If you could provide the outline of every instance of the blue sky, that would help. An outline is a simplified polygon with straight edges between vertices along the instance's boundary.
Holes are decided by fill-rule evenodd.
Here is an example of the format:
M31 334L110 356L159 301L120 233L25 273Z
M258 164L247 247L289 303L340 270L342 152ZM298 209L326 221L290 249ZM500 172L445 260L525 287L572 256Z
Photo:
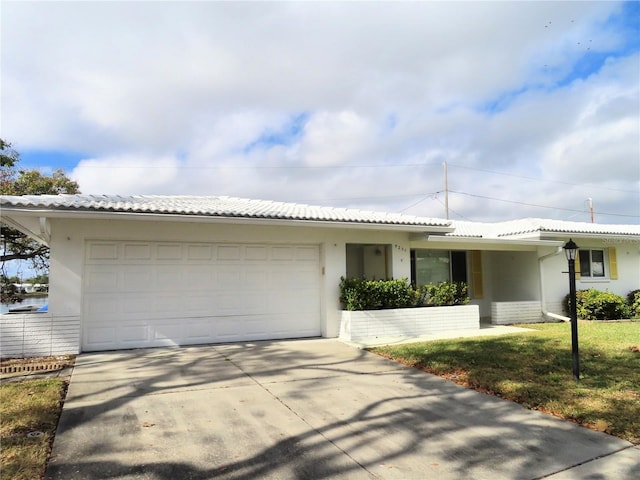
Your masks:
M450 218L479 221L496 221L530 216L589 222L588 199L592 199L598 223L640 223L640 2L55 2L3 2L1 16L2 54L1 133L22 155L22 166L49 172L60 167L79 182L83 194L182 194L227 195L400 212L437 217L444 217L443 162L448 162Z

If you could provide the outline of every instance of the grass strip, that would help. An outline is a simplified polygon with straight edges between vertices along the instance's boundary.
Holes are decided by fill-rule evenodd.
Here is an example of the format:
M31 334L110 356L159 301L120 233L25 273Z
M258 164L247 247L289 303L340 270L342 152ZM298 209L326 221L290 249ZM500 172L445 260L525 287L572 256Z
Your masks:
M0 385L0 468L2 479L21 480L30 480L43 478L48 458L61 410L66 388L65 380L55 379L36 379Z
M482 337L426 342L374 348L370 351L402 363L446 378L473 389L517 402L528 408L536 409L621 438L640 445L640 322L589 322L579 321L579 344L581 367L581 381L573 381L570 323L524 325L536 331L495 337Z

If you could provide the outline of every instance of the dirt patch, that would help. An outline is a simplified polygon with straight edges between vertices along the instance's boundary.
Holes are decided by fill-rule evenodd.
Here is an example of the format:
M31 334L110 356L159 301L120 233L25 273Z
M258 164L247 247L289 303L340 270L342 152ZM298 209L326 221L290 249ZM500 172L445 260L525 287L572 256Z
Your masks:
M0 379L5 380L23 377L46 376L60 376L65 372L69 372L75 363L75 355L57 355L59 356L16 358L12 358L0 360Z

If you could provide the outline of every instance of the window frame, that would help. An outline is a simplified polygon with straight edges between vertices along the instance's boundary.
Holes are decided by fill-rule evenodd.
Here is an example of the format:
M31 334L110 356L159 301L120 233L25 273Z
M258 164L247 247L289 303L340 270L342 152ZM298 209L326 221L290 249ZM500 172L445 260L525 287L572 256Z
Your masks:
M416 288L423 285L418 283L417 266L418 252L423 251L446 252L448 257L448 282L461 281L468 285L469 285L469 265L470 259L467 250L447 250L423 248L412 248L410 252L411 278L411 282ZM454 270L463 271L464 273L464 279L458 279L454 280ZM459 262L463 260L464 262L464 268L459 268L461 265L454 266L454 262ZM455 256L457 259L453 260Z
M578 252L577 265L576 271L580 276L580 280L591 281L599 281L610 280L610 270L608 250L607 248L580 248ZM602 275L594 275L594 264L599 264L602 263ZM598 252L601 253L602 257L601 261L594 261L594 252ZM588 274L586 273L587 269L583 270L583 263L585 263L585 255L587 255L586 260L588 264Z

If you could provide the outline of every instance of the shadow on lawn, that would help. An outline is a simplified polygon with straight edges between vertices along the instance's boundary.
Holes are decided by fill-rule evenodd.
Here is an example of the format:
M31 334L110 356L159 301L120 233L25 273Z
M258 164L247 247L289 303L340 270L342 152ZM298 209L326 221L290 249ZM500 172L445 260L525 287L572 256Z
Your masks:
M515 404L490 397L482 396L436 377L375 358L372 354L338 345L335 352L314 349L314 342L258 342L247 345L198 347L196 356L183 355L194 348L153 350L107 355L88 355L81 359L85 368L101 369L104 361L103 386L72 397L63 413L53 457L46 479L203 479L306 478L536 478L585 461L621 445L604 437L578 452L566 452L566 445L576 434L576 430L541 414L524 410ZM177 379L181 389L206 395L214 402L226 402L229 390L246 391L267 400L268 411L262 403L242 400L229 405L225 415L209 419L210 411L186 412L183 418L174 403ZM158 423L165 422L160 439L154 437L154 430L141 427L140 402L151 395L165 418L158 418ZM172 438L171 421L187 420L191 436ZM287 413L288 434L269 418L275 411ZM104 428L117 429L118 435L104 435ZM105 394L104 400L96 402L97 394Z
M398 347L373 349L385 357L395 357L407 365L450 378L458 383L515 401L529 408L537 408L628 440L636 444L640 443L640 355L627 349L609 350L586 343L580 346L581 380L575 383L572 374L572 354L570 342L563 338L532 335L510 335L502 337L475 339L462 339L451 342L432 342L427 345L418 343Z

